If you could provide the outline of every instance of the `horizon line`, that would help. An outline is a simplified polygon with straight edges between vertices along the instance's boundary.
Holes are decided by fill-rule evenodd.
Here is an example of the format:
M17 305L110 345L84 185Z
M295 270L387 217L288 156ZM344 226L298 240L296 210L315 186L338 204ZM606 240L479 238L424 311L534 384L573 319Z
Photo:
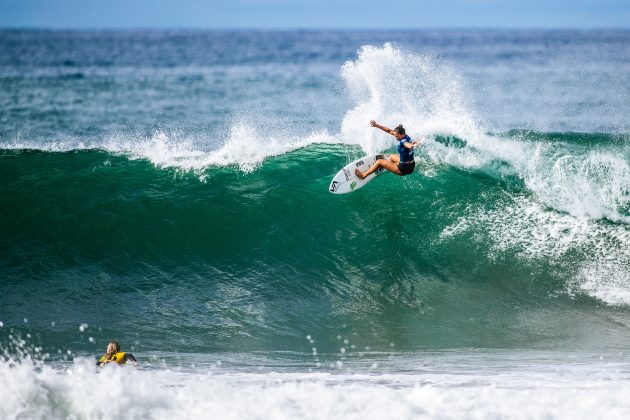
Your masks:
M594 26L590 27L564 26L486 26L441 26L409 28L410 27L400 28L390 27L370 28L352 27L354 28L326 27L249 27L245 26L239 27L170 26L105 26L101 27L45 26L0 26L0 31L131 31L221 31L228 32L232 31L273 32L291 32L295 31L312 32L332 31L337 32L374 32L378 31L389 32L449 31L557 31L582 31L586 32L595 31L630 31L630 26Z

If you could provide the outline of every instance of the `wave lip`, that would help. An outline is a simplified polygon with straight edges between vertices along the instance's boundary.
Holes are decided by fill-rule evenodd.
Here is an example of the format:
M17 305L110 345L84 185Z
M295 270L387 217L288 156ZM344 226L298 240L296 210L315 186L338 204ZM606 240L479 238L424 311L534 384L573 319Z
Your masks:
M16 141L0 143L0 150L36 150L53 153L86 150L102 150L113 154L126 155L132 159L146 159L158 168L172 168L187 171L201 171L213 167L236 166L244 173L250 173L259 167L267 158L282 155L315 144L338 144L336 137L324 131L312 133L301 137L276 135L269 136L259 132L256 128L245 123L236 123L230 128L226 137L220 147L209 150L202 144L178 135L170 135L157 130L151 137L114 135L102 142L92 142L88 143L75 139L48 142L43 144L35 141Z

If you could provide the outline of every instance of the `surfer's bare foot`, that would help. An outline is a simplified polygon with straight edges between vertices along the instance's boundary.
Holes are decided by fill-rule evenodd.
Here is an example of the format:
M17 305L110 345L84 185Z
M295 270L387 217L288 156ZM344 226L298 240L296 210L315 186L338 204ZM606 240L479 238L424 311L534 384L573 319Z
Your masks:
M360 179L364 179L364 175L363 174L359 169L355 169L355 175Z

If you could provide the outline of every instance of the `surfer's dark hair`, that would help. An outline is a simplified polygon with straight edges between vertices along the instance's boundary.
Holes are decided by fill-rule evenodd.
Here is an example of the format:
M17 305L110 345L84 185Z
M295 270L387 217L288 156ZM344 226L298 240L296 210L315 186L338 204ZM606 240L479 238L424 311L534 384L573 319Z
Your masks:
M405 129L404 128L402 124L400 124L393 130L397 133L402 135L406 135Z

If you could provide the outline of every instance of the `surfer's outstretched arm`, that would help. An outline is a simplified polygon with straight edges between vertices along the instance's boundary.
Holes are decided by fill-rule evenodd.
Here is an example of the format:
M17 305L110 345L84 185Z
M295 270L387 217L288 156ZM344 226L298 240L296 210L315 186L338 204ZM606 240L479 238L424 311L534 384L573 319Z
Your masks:
M375 120L371 120L370 123L371 126L377 128L378 128L387 133L393 135L395 135L395 132L389 128L380 124L378 124Z

